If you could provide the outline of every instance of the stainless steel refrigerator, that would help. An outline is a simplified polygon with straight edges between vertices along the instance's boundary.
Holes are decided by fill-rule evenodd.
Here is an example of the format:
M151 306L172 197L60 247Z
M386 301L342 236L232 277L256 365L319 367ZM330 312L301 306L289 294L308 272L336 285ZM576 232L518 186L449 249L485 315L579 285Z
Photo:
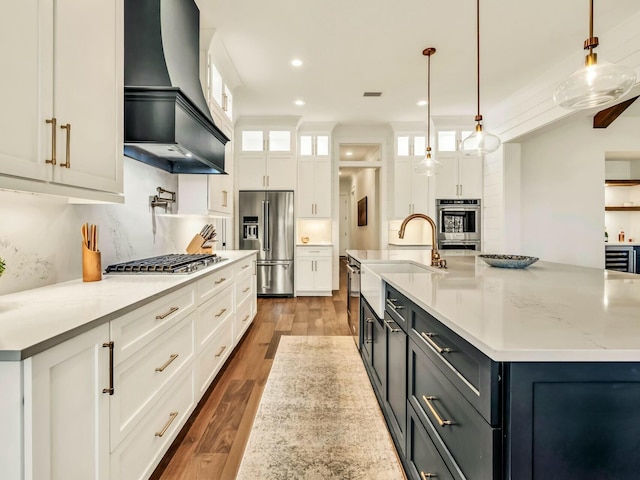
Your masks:
M257 269L257 296L293 296L294 287L294 200L293 191L239 191L239 249L244 250L258 250Z

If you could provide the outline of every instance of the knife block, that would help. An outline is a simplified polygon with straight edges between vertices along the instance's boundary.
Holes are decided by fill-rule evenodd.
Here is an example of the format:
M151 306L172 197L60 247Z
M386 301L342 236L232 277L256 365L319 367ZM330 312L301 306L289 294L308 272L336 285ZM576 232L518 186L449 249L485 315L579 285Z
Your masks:
M187 247L186 252L190 254L211 254L213 249L210 247L203 247L203 244L207 241L200 234L196 234L191 241Z
M101 257L101 253L98 251L89 250L83 242L82 247L82 266L83 282L90 282L102 280Z

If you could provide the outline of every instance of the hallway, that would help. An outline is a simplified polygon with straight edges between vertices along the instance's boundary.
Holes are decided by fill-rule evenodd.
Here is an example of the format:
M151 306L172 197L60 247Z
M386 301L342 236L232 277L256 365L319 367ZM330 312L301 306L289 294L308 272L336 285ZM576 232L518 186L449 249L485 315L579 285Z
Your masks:
M254 322L240 344L214 382L192 416L193 421L188 431L176 449L171 449L153 474L151 479L176 480L233 480L236 476L258 407L280 339L284 335L307 335L311 336L334 335L349 335L346 306L346 270L344 260L340 259L340 288L329 297L258 298L258 309Z

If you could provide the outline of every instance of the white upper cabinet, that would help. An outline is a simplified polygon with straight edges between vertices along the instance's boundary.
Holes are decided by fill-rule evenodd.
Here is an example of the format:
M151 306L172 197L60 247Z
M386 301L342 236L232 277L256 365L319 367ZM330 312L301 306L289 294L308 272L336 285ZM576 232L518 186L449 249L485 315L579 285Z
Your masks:
M429 210L429 177L414 174L415 165L426 155L426 135L417 133L402 133L396 134L395 139L394 182L394 218L404 218L410 214L419 213L427 214Z
M463 155L459 150L461 142L472 133L472 130L457 128L437 130L437 159L443 166L441 173L435 177L435 199L481 199L483 192L483 170L481 157Z
M233 120L233 96L230 87L225 83L223 78L218 69L214 63L213 59L212 46L207 53L207 69L205 95L211 112L217 124L230 124Z
M331 184L330 134L314 134L304 133L299 136L299 150L297 196L298 217L331 218Z
M24 0L12 6L11 21L4 22L0 31L0 43L12 46L3 50L3 68L8 72L21 72L21 75L2 75L0 85L6 94L0 127L5 134L0 150L0 187L72 197L80 199L122 202L123 118L123 0L107 2L97 0L44 2L33 0Z
M294 133L292 129L248 129L239 130L236 137L239 141L236 147L238 153L236 157L236 169L238 189L270 189L274 190L278 189L295 190L297 178L296 157L294 151Z

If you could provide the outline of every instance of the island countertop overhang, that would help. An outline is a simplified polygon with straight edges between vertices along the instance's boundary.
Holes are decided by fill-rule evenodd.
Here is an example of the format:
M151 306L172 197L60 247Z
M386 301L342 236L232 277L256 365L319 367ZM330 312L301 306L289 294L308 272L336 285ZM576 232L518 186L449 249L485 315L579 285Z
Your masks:
M592 268L540 261L524 270L501 269L488 266L473 252L445 252L449 268L444 272L404 273L380 272L381 277L416 304L495 361L516 362L640 362L640 276ZM410 263L428 265L431 250L406 252L390 251L351 251L346 253L359 261L374 267L376 263Z

